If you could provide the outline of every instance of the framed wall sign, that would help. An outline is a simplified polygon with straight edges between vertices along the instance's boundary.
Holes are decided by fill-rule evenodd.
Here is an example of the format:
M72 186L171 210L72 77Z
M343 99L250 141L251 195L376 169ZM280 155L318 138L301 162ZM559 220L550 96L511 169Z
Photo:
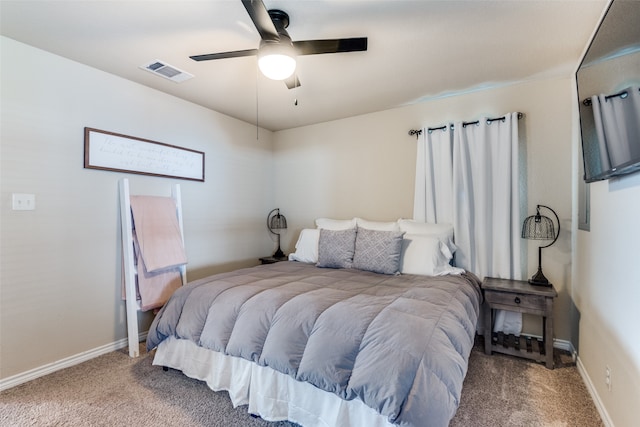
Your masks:
M85 126L84 153L84 167L87 168L183 179L198 181L204 181L204 152L189 149L149 140L91 128Z

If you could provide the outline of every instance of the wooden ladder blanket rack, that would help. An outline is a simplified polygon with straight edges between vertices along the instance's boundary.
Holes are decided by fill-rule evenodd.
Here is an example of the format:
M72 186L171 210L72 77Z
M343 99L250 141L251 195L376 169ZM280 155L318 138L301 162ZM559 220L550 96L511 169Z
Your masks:
M119 180L121 219L121 224L123 259L123 268L125 287L126 312L128 336L129 356L134 358L139 356L139 349L140 337L138 329L138 311L141 311L140 303L137 298L137 274L135 260L135 253L133 239L133 225L128 178ZM174 184L171 189L171 197L175 201L177 218L183 245L184 245L184 237L180 188L179 184ZM186 271L186 263L179 266L180 274L183 286L187 284Z

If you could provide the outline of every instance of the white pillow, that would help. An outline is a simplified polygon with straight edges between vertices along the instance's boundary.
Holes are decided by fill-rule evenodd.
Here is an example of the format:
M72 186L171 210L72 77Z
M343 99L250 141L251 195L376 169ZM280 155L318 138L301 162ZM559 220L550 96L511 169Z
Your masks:
M403 274L411 274L432 276L450 274L460 274L464 272L463 269L452 267L448 262L452 259L444 254L442 247L446 245L437 238L428 235L410 234L405 234L403 241L403 245L400 262L400 272Z
M356 227L356 220L355 218L348 220L341 220L325 218L319 218L315 220L316 228L322 229L333 230L337 231L350 229Z
M430 223L417 221L409 219L399 219L398 223L400 230L410 234L418 234L437 235L438 237L442 235L449 235L453 236L453 225L449 223Z
M457 248L453 242L454 232L453 225L449 223L429 223L406 219L399 219L398 222L400 230L408 234L425 235L436 238L445 243L446 245L445 256L453 257L453 254Z
M359 228L364 228L369 230L382 231L400 231L399 225L397 221L390 222L386 222L370 221L360 218L356 218L356 223Z
M318 261L318 246L320 230L318 229L303 229L300 233L298 240L295 246L296 250L294 253L289 254L289 260L316 264Z

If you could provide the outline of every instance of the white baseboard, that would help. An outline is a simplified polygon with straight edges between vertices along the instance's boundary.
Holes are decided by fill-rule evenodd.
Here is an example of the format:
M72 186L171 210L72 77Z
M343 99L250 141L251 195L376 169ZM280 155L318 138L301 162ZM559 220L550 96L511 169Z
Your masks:
M593 400L597 410L600 415L602 420L605 427L615 427L609 415L604 406L596 389L579 357L578 356L576 363L577 368L587 388L587 389Z
M59 360L4 379L0 379L0 392L35 379L52 373L84 362L97 357L120 349L128 346L128 338L123 339ZM146 341L147 332L139 334L139 342Z

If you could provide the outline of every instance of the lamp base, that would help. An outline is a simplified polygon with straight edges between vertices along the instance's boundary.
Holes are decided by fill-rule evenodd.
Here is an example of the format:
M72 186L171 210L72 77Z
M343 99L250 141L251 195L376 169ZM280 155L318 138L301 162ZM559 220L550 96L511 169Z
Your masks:
M285 255L279 246L277 250L273 255L273 257L276 258L284 258L285 256Z
M544 275L541 268L539 268L536 274L529 279L528 282L532 285L536 286L540 286L551 287L552 285Z

